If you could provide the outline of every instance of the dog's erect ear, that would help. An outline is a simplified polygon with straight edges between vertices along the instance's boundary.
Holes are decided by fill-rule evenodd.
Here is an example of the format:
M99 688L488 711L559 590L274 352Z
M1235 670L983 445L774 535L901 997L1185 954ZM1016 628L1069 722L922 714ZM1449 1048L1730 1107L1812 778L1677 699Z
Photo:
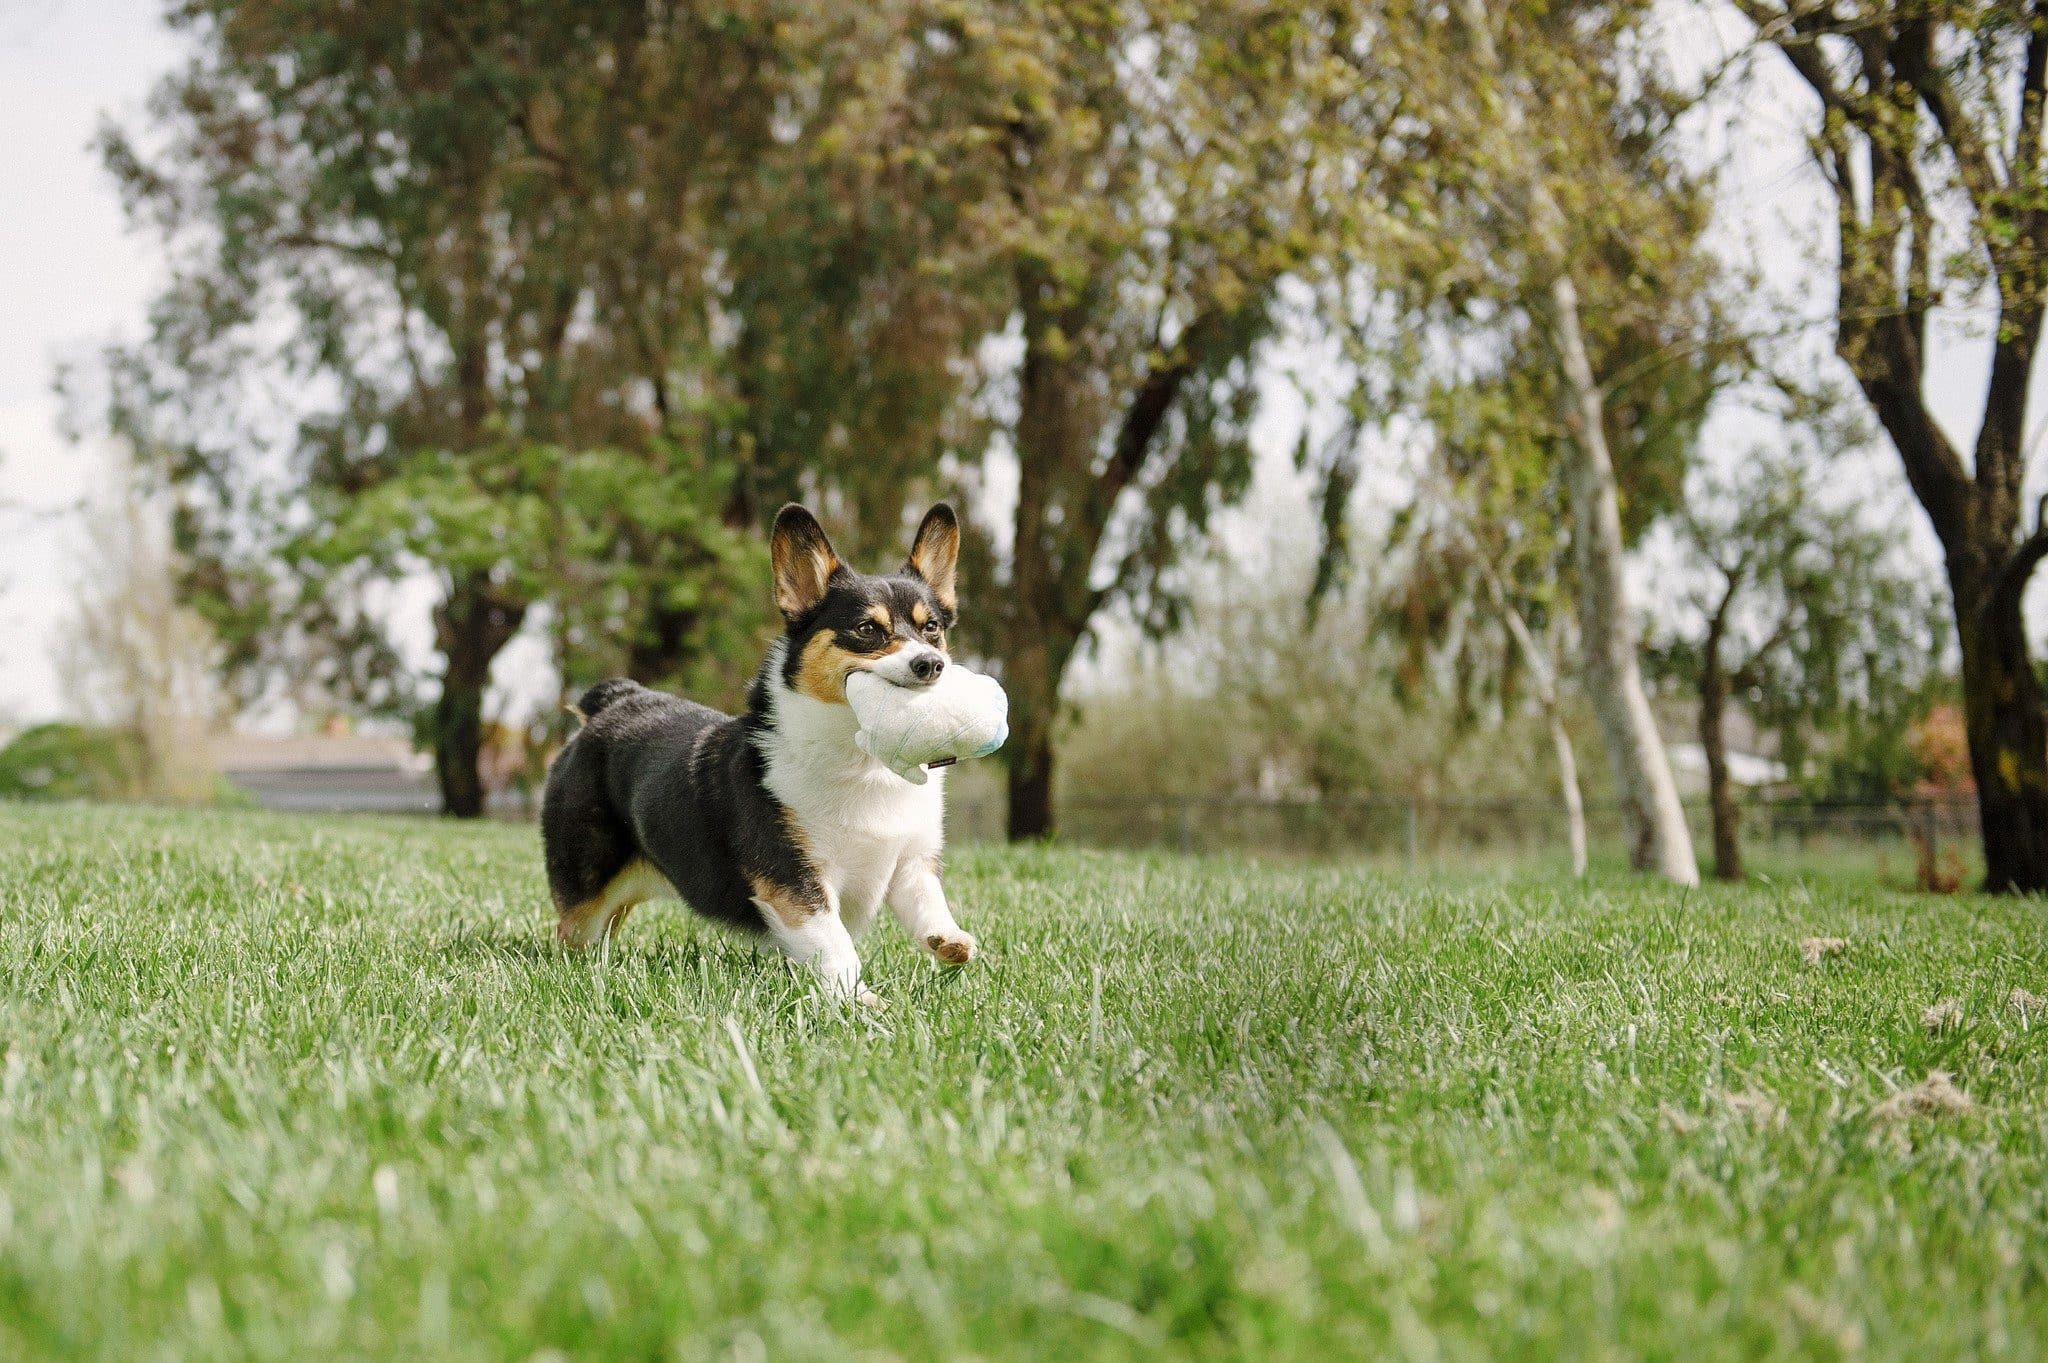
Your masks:
M813 514L798 504L786 504L778 514L770 537L775 603L786 619L794 620L817 604L824 596L829 580L840 564L828 539Z
M951 507L943 502L933 506L923 519L911 548L907 567L929 585L943 607L949 612L957 609L957 570L960 542L959 524Z

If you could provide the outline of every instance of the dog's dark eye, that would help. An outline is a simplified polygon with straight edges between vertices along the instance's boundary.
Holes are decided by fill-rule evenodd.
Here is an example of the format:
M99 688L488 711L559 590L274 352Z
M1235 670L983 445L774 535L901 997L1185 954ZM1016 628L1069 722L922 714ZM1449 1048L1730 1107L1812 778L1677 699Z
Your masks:
M883 627L877 622L871 619L864 621L855 627L854 633L855 637L865 643L872 643L879 642L884 636L885 632Z
M940 625L935 621L929 621L922 628L922 633L927 639L934 640L938 639L942 632Z

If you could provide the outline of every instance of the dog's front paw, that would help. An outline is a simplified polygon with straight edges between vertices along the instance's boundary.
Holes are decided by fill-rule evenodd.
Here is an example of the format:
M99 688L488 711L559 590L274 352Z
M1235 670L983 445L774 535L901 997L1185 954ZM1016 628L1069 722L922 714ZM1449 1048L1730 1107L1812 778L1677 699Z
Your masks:
M930 934L924 940L924 946L939 961L948 965L962 965L972 960L977 952L977 942L973 936L963 931L956 929L950 932Z

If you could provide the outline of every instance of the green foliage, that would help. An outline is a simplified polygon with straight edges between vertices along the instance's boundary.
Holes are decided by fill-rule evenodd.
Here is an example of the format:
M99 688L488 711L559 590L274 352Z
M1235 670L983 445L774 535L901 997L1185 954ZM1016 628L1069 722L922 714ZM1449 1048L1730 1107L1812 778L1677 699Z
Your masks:
M1675 81L1645 37L1648 5L1553 6L1487 5L1503 69L1498 81L1475 62L1457 16L1431 6L1370 6L1386 56L1402 70L1400 119L1358 154L1392 180L1390 193L1362 196L1346 213L1347 248L1318 260L1326 313L1360 375L1366 416L1405 416L1439 437L1455 480L1478 474L1494 484L1478 501L1491 511L1505 492L1549 493L1549 502L1524 514L1563 519L1554 488L1573 406L1545 326L1551 281L1563 271L1578 289L1585 340L1600 388L1629 540L1677 504L1694 441L1712 401L1746 363L1745 346L1729 320L1727 299L1741 283L1705 246L1714 182L1676 150L1673 130L1696 96ZM1527 205L1532 181L1557 203L1563 238L1551 240ZM1501 114L1508 100L1519 102L1527 128Z
M1311 620L1303 599L1302 575L1276 544L1263 568L1220 569L1194 587L1188 625L1118 666L1119 685L1081 697L1061 740L1060 778L1063 792L1079 797L1160 796L1408 796L1460 800L1557 799L1556 771L1540 716L1497 694L1482 716L1478 694L1432 660L1426 677L1411 672L1404 639L1383 627L1378 584L1358 584L1330 596Z
M1927 673L1918 688L1884 688L1876 692L1875 699L1818 718L1800 784L1809 795L1822 802L1872 803L1889 801L1913 792L1928 772L1914 741L1918 727L1941 706L1954 706L1960 695L1953 673Z
M1499 53L1499 74L1477 61L1457 7L1387 7L1384 43L1403 58L1404 106L1388 174L1400 191L1363 202L1346 221L1354 249L1328 259L1321 296L1359 382L1348 439L1376 424L1421 465L1413 496L1397 511L1378 576L1385 609L1373 623L1400 642L1399 695L1421 707L1447 698L1467 729L1525 709L1538 699L1502 611L1513 611L1558 673L1579 628L1572 604L1582 587L1572 492L1579 414L1551 334L1552 282L1562 272L1573 281L1614 465L1623 538L1632 545L1679 506L1700 430L1714 404L1752 363L1730 319L1735 280L1705 245L1714 182L1674 152L1673 127L1692 102L1643 39L1648 6L1494 6L1485 7ZM1324 481L1324 559L1315 590L1340 581L1347 540L1329 499L1358 481L1355 451L1340 446L1309 463ZM1559 207L1555 217L1530 211L1533 184Z
M1011 591L996 598L1012 655L1051 639L1059 667L1097 608L1120 596L1158 628L1172 624L1176 601L1165 576L1217 507L1239 499L1250 482L1251 353L1268 332L1272 290L1296 257L1303 193L1298 155L1280 135L1269 98L1295 68L1297 34L1286 20L1264 16L1229 20L1174 4L1047 5L1027 25L998 5L967 18L958 59L939 59L933 76L962 95L952 121L933 128L940 145L969 153L980 178L977 208L1003 301L997 323L1020 320L1025 348L1011 435L1025 488L1012 531ZM1102 561L1114 520L1119 548Z
M27 728L0 750L0 799L115 800L134 796L142 760L140 742L132 735L116 729L69 723L48 723Z
M1833 467L1824 456L1800 449L1789 453L1756 452L1726 473L1696 479L1676 527L1690 581L1680 609L1661 620L1649 654L1656 672L1691 687L1699 684L1703 650L1712 637L1732 696L1768 734L1792 779L1833 798L1883 799L1904 789L1911 772L1908 731L1949 683L1951 629L1941 597L1922 564L1903 549L1885 511L1862 499L1828 496Z
M145 342L113 354L113 427L156 460L179 491L187 584L253 692L281 679L374 709L413 710L430 686L402 671L365 589L426 573L441 580L442 689L481 686L493 653L530 619L548 618L566 675L600 667L727 694L763 623L751 540L777 500L802 493L847 504L856 527L892 520L936 461L961 375L946 297L916 270L923 244L904 199L827 137L844 102L860 98L890 40L863 24L794 5L739 12L484 3L421 18L411 5L213 1L176 7L199 56L160 87L147 129L108 131L103 148L136 217L162 233L177 267ZM288 392L250 392L246 375L282 364Z
M116 727L57 722L30 727L0 749L0 799L107 802L143 800L206 805L218 808L250 808L253 803L249 796L226 778L209 770L201 774L199 786L167 792L150 779L150 758L142 739L134 732Z

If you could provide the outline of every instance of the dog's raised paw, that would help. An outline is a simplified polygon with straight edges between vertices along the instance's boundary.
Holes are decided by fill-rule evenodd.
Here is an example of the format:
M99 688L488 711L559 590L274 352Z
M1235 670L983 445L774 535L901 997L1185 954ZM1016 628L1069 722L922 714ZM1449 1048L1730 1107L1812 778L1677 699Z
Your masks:
M925 939L925 945L939 961L951 965L960 965L968 962L976 955L977 943L973 937L964 933L951 934L932 934Z

